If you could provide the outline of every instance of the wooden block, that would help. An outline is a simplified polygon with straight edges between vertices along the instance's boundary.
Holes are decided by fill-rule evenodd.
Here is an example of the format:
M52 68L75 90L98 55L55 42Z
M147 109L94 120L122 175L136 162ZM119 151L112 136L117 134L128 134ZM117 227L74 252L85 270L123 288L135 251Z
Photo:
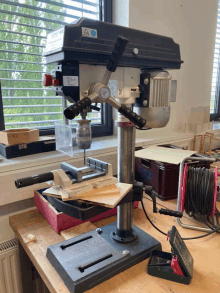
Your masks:
M113 185L97 189L93 189L93 191L81 194L75 197L75 199L77 199L97 204L111 208L114 208L120 201L132 188L132 184L120 183L115 184L117 185Z
M64 188L70 188L72 185L72 183L70 179L64 171L65 170L59 169L57 170L53 170L52 172L54 177L53 182L54 180L54 185L57 186L62 186Z
M35 242L36 239L34 235L32 234L28 234L27 238L24 240L26 244L33 242Z
M113 177L109 177L111 178L107 178L94 183L93 182L93 187L96 188L100 188L108 186L115 184L117 184L118 181L117 178Z
M75 199L75 195L76 196L83 193L88 192L93 190L93 185L91 184L83 186L83 182L82 185L80 187L73 189L67 191L66 189L65 192L62 196L62 200L64 201L72 199Z
M86 222L84 223L79 225L65 230L60 233L62 237L66 240L67 240L80 235L84 233L89 232L96 229L97 227L90 222Z
M62 197L63 189L59 186L53 186L49 188L44 191L43 190L43 195L55 197L60 198Z

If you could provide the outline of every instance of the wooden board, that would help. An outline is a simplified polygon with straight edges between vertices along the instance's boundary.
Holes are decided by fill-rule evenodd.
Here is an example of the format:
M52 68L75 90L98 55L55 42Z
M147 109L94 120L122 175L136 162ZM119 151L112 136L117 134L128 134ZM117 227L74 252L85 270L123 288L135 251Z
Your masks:
M130 184L122 183L118 183L115 185L113 185L101 188L95 189L95 187L92 191L81 194L74 198L83 201L97 204L111 208L114 208L121 200L132 188L133 186Z
M71 187L65 188L65 189L59 186L53 186L49 188L43 192L43 195L50 196L58 198L62 198L63 201L74 200L75 200L76 196L86 192L90 192L95 188L100 188L112 185L117 183L117 178L110 176L104 176L102 177L101 177L82 182L71 185Z
M136 292L159 293L165 293L169 292L176 293L200 293L219 292L220 282L219 273L220 253L219 255L220 243L220 235L215 235L200 239L187 241L187 245L194 259L194 273L192 281L190 285L185 285L161 279L148 275L146 270L148 259L130 268L88 291L88 293L132 293ZM46 250L48 246L64 241L64 237L57 234L48 224L38 210L33 210L10 217L10 224L23 247L46 284L51 293L69 293L69 291L55 270L46 258ZM172 225L176 226L182 237L192 237L202 235L202 232L184 229L176 223L176 219L168 216L152 213L152 203L148 200L144 199L144 205L149 216L156 226L165 232L171 229ZM163 251L171 252L171 247L165 236L156 231L147 220L141 208L137 208L134 212L134 224L160 241L162 245ZM97 228L108 224L116 220L116 216L94 223ZM36 236L36 243L25 244L24 240L30 232ZM184 223L193 224L190 219L184 218ZM169 202L161 202L166 205L170 205ZM172 200L172 205L176 204Z

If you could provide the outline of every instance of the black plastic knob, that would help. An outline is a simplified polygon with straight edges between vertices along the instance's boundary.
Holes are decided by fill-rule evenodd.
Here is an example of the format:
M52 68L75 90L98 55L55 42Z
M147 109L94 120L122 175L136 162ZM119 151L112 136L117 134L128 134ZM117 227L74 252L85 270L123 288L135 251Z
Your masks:
M183 214L183 213L179 211L175 211L167 209L160 209L159 212L161 214L172 216L182 218Z
M15 186L18 188L20 188L33 185L36 184L45 182L50 181L54 179L54 176L52 172L47 172L49 173L45 173L38 175L35 176L22 178L15 180Z
M99 111L102 109L94 105L91 105L90 107L92 110Z
M146 120L142 118L142 117L138 115L130 109L125 106L126 105L121 105L119 109L118 108L118 112L122 114L137 126L140 128L143 128L145 126L146 122Z
M111 56L108 63L107 68L108 71L115 72L117 68L119 61L122 55L125 50L127 43L129 42L128 39L125 38L121 36L118 36L117 39L116 43Z
M87 97L86 97L81 100L68 107L64 110L64 115L68 120L72 120L77 116L84 110L91 105L91 100Z

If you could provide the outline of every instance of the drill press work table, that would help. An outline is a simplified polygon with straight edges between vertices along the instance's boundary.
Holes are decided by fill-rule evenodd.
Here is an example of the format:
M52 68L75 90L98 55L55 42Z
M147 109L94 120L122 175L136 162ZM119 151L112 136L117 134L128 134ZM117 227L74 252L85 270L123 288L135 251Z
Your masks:
M220 253L219 255L220 241L218 233L201 239L186 241L187 246L191 253L194 259L194 274L190 285L185 285L154 277L148 275L146 271L148 259L141 262L95 287L87 292L96 293L107 293L124 292L128 293L141 292L152 292L164 293L170 292L174 293L187 292L219 292L220 282L219 273ZM116 216L92 224L88 222L61 232L61 235L57 234L38 211L35 209L30 211L10 217L10 224L16 235L19 240L19 247L21 259L22 281L25 293L33 292L32 274L31 270L32 262L51 293L68 293L69 291L58 274L46 258L46 253L47 247L87 232L102 226L116 221ZM144 199L145 208L152 221L163 231L166 232L175 224L182 237L192 237L202 235L201 232L185 229L179 226L174 218L152 213L152 204L149 200ZM170 252L171 248L169 243L164 236L155 230L147 220L141 207L134 210L134 224L139 228L147 232L161 242L163 251ZM176 199L168 202L163 202L158 199L158 205L167 208L173 208L176 204ZM37 240L26 244L28 234L33 234ZM184 223L193 224L193 220L188 217L183 218Z

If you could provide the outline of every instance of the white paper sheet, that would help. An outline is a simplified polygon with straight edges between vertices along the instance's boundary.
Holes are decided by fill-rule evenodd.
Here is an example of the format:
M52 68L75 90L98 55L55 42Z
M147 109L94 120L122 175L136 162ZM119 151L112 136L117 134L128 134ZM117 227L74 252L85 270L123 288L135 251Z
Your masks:
M198 152L197 151L185 150L168 148L164 147L153 146L142 150L140 150L135 152L135 156L140 158L147 159L169 163L178 165L184 158L189 157L194 154Z

